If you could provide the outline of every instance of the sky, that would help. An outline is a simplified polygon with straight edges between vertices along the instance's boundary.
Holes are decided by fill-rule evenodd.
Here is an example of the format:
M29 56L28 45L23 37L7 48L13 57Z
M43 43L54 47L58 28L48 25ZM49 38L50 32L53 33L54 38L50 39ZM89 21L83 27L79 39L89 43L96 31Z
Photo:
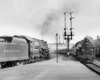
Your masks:
M60 38L60 42L63 42L63 35L65 23L64 22L64 12L75 12L71 15L75 18L72 21L73 32L74 34L73 40L71 40L71 43L75 43L80 40L81 40L86 36L88 35L95 39L97 38L97 35L100 35L100 0L0 0L0 36L3 35L7 35L11 36L16 35L24 35L29 36L34 38L43 39L49 43L54 43L56 42L55 37L56 39L55 34L58 33L61 39ZM66 27L68 28L67 32L69 32L70 24L70 19L69 21L70 15L68 14L66 14Z

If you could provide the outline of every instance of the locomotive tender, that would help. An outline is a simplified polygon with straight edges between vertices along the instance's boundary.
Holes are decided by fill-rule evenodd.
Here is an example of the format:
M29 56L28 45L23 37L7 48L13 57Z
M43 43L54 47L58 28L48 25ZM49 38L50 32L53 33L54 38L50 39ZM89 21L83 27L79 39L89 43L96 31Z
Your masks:
M13 66L18 65L22 63L25 64L34 62L44 60L48 60L49 58L49 51L48 46L46 41L33 38L26 36L21 36L23 35L19 36L15 35L16 36L1 36L0 39L0 62L1 68L8 66Z

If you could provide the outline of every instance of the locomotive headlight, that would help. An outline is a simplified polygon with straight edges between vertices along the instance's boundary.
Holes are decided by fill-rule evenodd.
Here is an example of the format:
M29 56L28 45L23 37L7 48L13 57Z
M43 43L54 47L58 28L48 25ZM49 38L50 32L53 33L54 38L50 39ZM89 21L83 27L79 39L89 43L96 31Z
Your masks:
M84 51L84 49L81 50Z
M93 49L90 50L93 51Z

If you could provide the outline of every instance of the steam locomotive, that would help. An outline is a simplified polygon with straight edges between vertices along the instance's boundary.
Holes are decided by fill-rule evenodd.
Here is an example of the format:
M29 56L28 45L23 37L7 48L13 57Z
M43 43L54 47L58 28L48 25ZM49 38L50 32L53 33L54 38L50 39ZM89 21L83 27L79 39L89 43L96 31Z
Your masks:
M92 62L95 58L94 46L93 45L91 40L89 36L87 37L86 37L82 40L78 42L74 45L73 49L74 53L73 51L74 54L77 58L79 60L82 62L88 63L86 62Z
M21 36L16 35L14 36L0 36L0 62L1 68L3 68L7 66L13 66L21 64L26 64L35 62L39 61L48 60L50 58L49 55L49 49L46 41L33 38L26 36L21 35Z

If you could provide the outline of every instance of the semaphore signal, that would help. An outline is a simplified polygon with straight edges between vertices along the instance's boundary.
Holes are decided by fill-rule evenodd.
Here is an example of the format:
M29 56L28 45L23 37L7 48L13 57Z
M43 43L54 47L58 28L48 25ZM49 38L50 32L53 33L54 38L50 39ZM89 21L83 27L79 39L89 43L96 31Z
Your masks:
M67 28L66 27L66 13L67 13L69 12L64 12L64 15L65 19L64 17L65 22L64 33L63 37L64 35L64 40L66 40L67 46L67 54L68 56L70 52L69 51L69 44L71 39L72 41L72 38L74 35L72 31L74 28L72 28L72 19L74 19L74 17L72 17L72 13L73 13L75 12L70 12L70 32L71 33L67 34L66 29L69 29Z

